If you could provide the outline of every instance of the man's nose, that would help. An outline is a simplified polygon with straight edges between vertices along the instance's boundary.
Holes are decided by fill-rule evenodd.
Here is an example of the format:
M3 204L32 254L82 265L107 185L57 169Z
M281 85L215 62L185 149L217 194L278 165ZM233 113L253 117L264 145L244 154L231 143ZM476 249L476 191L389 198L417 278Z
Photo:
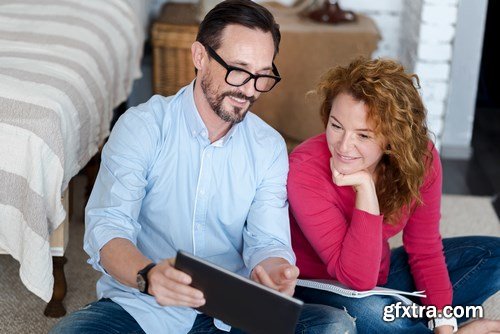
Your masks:
M257 91L255 89L255 78L251 78L250 80L243 85L239 87L239 88L244 95L250 98L250 97L254 97Z

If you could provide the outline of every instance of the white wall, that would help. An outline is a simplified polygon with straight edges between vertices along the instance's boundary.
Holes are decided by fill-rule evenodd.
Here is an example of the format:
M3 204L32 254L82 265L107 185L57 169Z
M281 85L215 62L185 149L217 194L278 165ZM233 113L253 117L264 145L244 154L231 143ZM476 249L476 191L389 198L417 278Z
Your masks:
M460 0L458 7L456 31L453 47L447 103L445 113L441 155L450 158L469 158L472 152L471 142L479 73L480 66L488 0Z
M375 57L389 57L399 59L399 44L401 29L401 16L403 9L403 0L339 0L340 7L345 10L352 10L355 12L365 14L374 20L380 31L382 39L379 43L378 48L373 55Z

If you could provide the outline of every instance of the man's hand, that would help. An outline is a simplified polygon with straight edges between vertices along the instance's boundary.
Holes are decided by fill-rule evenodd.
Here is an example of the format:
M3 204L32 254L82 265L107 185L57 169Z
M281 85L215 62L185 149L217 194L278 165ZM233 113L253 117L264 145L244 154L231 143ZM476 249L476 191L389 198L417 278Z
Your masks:
M299 268L291 264L283 258L269 258L259 263L253 270L251 274L251 279L259 283L288 295L293 296L299 272Z
M149 287L147 292L154 296L159 305L166 306L185 306L195 308L202 306L206 302L201 291L189 286L192 280L190 276L174 267L175 262L175 258L169 258L159 263L149 271L148 276Z
M190 276L174 267L175 259L170 258L160 262L148 272L148 293L154 296L157 302L163 306L184 306L196 308L205 304L205 300L202 292L190 286L192 280ZM122 238L114 238L104 245L100 252L101 258L101 263L108 273L120 282L128 286L137 288L136 276L138 271L152 261L144 256L130 240Z

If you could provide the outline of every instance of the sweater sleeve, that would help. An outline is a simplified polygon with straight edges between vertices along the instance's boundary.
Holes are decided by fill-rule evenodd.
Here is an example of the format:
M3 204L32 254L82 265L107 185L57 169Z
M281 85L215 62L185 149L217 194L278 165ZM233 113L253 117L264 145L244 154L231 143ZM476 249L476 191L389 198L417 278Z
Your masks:
M403 231L403 241L404 247L409 257L409 263L416 286L417 290L425 290L427 298L422 299L423 304L428 305L433 305L441 309L452 302L452 288L444 257L442 241L439 230L442 176L441 164L439 156L435 148L432 148L433 159L431 167L428 171L424 183L421 188L421 195L423 203L415 208L410 214L408 222Z
M298 161L292 155L290 161L290 170L288 180L288 194L291 211L299 227L308 241L325 265L328 273L331 277L352 288L362 290L371 289L376 285L380 268L382 252L382 216L374 215L355 209L350 218L342 210L342 201L347 200L330 188L336 187L328 176L329 170L322 170L324 164Z

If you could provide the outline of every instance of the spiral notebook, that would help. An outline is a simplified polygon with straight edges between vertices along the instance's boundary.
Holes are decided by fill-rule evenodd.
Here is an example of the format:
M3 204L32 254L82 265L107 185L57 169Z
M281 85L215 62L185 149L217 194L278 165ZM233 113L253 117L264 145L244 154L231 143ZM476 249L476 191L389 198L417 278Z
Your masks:
M393 296L401 300L407 304L411 304L414 303L405 296L421 297L426 298L425 291L415 291L411 292L381 287L376 287L370 290L360 291L351 289L337 281L324 279L298 279L297 286L299 286L327 291L351 298L362 298L375 295L386 295Z

